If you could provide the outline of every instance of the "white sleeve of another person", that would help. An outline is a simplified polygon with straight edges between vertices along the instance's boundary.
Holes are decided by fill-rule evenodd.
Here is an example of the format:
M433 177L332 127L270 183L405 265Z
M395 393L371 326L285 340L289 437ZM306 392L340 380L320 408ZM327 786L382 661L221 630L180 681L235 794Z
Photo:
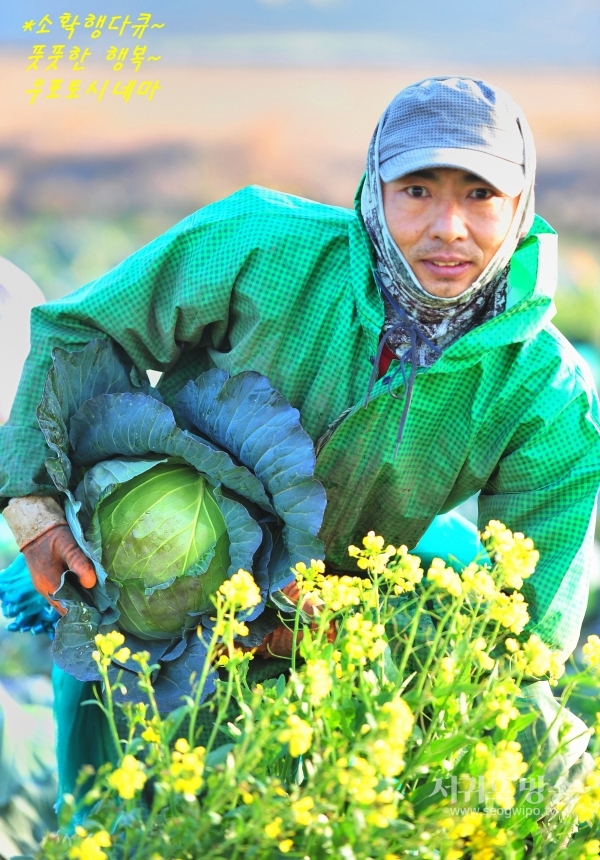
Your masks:
M28 354L30 345L30 312L34 306L44 303L45 299L43 293L28 275L7 259L0 257L0 423L4 423L8 418L25 360Z

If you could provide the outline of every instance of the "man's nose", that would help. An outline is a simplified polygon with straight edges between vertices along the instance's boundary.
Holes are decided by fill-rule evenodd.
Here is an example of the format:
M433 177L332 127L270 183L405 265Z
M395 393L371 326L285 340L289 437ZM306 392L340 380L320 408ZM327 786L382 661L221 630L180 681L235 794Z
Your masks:
M461 207L454 201L440 201L434 210L432 219L429 230L430 238L438 240L448 244L461 239L466 239L468 236L468 231L463 213Z

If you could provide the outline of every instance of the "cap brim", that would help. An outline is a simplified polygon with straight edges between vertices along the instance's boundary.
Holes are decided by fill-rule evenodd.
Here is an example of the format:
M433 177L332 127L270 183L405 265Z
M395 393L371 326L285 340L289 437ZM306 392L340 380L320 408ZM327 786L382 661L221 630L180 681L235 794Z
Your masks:
M524 171L521 165L478 150L462 148L419 148L402 153L389 159L380 166L380 177L385 182L390 182L410 173L429 168L453 168L465 170L476 175L502 193L513 198L522 192L525 182Z

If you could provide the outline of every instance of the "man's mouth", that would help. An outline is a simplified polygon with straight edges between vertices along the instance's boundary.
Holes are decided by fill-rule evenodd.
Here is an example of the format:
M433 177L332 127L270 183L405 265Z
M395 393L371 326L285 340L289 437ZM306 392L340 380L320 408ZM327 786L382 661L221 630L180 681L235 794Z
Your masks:
M437 276L456 278L461 277L469 268L471 264L469 260L446 260L424 259L421 261L431 273Z

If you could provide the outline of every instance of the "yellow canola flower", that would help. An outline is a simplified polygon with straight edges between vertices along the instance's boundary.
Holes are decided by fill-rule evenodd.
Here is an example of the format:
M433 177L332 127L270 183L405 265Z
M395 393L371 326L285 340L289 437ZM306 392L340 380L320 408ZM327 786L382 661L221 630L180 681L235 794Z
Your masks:
M509 638L505 639L505 646L507 651L512 657L515 667L525 674L541 677L548 674L551 684L555 684L565 671L564 661L558 653L551 650L536 634L532 634L523 646L515 639Z
M282 818L278 816L272 820L273 821L264 826L264 831L268 838L275 840L282 834Z
M345 637L342 648L351 663L357 663L362 666L366 664L367 660L374 661L384 652L387 644L384 638L385 628L382 624L375 623L369 619L365 619L362 613L357 613L346 619Z
M315 805L312 797L308 796L304 796L291 804L291 810L295 823L301 826L306 827L310 825L314 820L314 816L311 810L313 810Z
M310 659L306 661L304 673L307 681L309 699L312 705L317 706L330 694L333 686L333 680L331 675L329 662L322 659Z
M124 635L118 631L111 631L106 634L97 634L94 639L97 649L92 652L93 659L98 663L108 666L110 660L114 658L122 662L126 662L132 654L128 648L121 648L125 640Z
M81 843L72 847L68 853L68 857L72 860L105 860L107 854L101 849L110 847L111 843L111 839L109 833L105 830L100 830L88 836L86 832L83 828L78 827L76 832L78 836L83 837Z
M600 816L600 759L596 759L596 767L585 778L582 792L574 808L575 815L580 823L591 823L596 818Z
M150 652L146 651L141 651L133 654L131 659L135 662L137 662L142 670L146 668L150 659Z
M495 719L496 726L503 730L507 729L510 722L516 720L519 716L519 710L514 706L510 700L507 699L501 702L494 702L490 703L491 710L499 712Z
M314 580L319 576L325 574L325 565L323 561L311 559L311 564L307 567L304 562L297 563L293 569L296 575L296 578L308 581Z
M584 851L579 854L578 860L596 860L600 853L600 840L596 839L588 840L584 845Z
M565 670L563 661L561 661L559 655L552 651L540 638L537 634L532 634L527 641L515 655L515 664L518 669L526 674L538 677L549 675L553 680L561 677Z
M585 663L594 671L600 670L600 637L594 634L589 636L582 649Z
M312 594L317 595L325 579L325 566L323 561L312 559L309 567L304 562L300 562L295 565L293 569L298 587L302 594Z
M281 852L285 854L289 852L293 847L293 840L288 838L284 840L279 843L278 847Z
M486 705L493 712L498 712L495 721L497 726L503 730L507 729L510 722L518 718L519 712L514 705L514 698L518 695L519 689L515 681L511 678L508 678L503 681L496 683L491 691L491 695L486 698ZM487 754L487 749L484 744L485 751L484 755Z
M398 595L404 593L415 591L415 586L422 581L423 575L423 570L420 566L420 558L409 554L406 546L402 545L397 551L394 560L389 563L387 567L383 572L385 578L393 587L394 593Z
M106 634L96 634L94 641L103 656L109 657L113 655L115 651L123 645L125 638L123 634L118 631L111 631Z
M218 594L231 603L236 609L245 610L250 608L260 603L261 599L260 589L250 573L240 568L231 578L222 583L218 590Z
M320 589L318 595L329 610L337 612L365 602L369 603L369 592L372 588L371 580L364 580L359 577L329 575L322 576L319 585Z
M440 662L440 674L443 682L446 684L452 683L457 675L457 668L455 659L450 656L445 656Z
M369 744L369 758L375 765L379 773L385 777L392 777L398 775L404 767L405 762L403 758L406 742L412 733L414 722L414 717L408 705L400 696L383 704L380 711L377 728L379 736Z
M228 666L230 662L234 665L237 663L241 663L244 659L252 660L254 655L250 652L245 652L240 648L233 648L229 654L223 653L219 655L215 663L215 667L223 667Z
M522 594L518 592L512 592L510 595L499 593L496 600L492 605L490 611L490 617L492 620L499 621L502 626L516 634L520 634L529 620L529 615L527 610L528 606Z
M234 636L239 637L244 637L248 636L250 632L248 626L244 622L240 622L234 619L232 623L233 632Z
M381 712L384 716L382 721L389 733L404 742L409 738L412 732L415 721L415 719L411 710L404 700L397 696L396 698L384 703L381 707Z
M388 804L382 803L367 813L366 818L367 823L382 829L388 827L390 822L397 817L397 807L393 804Z
M363 538L363 544L367 552L375 553L379 553L383 552L384 540L383 536L375 535L374 531L369 531L366 537ZM391 552L395 552L395 548L387 547Z
M385 828L389 826L389 823L397 817L397 802L398 796L394 789L389 786L376 794L375 804L367 814L366 817L367 822L379 828Z
M359 756L353 756L350 766L346 757L338 759L337 766L337 773L339 784L346 788L350 798L358 804L368 806L376 802L377 795L376 788L379 782L379 777L375 767L363 758Z
M507 833L503 830L499 830L492 834L482 828L478 828L468 839L468 845L470 849L472 860L492 860L496 857L503 856L503 852L498 852L493 849L498 848L503 848L507 843ZM489 830L495 831L495 822L489 828Z
M372 594L372 581L346 575L325 575L325 566L323 562L312 560L309 568L302 562L295 565L294 570L298 587L302 595L310 595L322 602L330 611L337 612L355 606L372 603L374 598Z
M491 520L481 535L481 539L496 565L496 569L500 575L500 583L502 587L518 589L522 588L523 580L529 577L534 573L539 557L539 553L534 547L533 541L518 532L513 533L501 521Z
M196 797L203 784L204 760L206 751L204 747L199 746L192 749L186 739L180 737L174 745L174 749L171 754L171 762L169 766L169 775L175 792L184 795L186 800L191 801Z
M403 745L398 745L391 743L388 739L378 738L369 745L368 752L370 760L373 761L379 773L386 777L391 777L397 775L403 770L405 763L403 756L404 749Z
M359 569L366 570L373 576L377 576L382 575L385 571L390 558L396 554L396 548L390 544L384 549L385 539L371 531L362 540L364 549L360 549L353 545L349 546L348 551L350 557L357 559L357 566Z
M474 653L474 657L479 666L485 671L490 671L495 667L495 662L485 650L487 646L486 642L481 636L472 643Z
M452 568L446 566L442 559L434 558L428 571L427 578L437 585L441 589L446 591L454 597L460 597L463 592L463 586L461 578Z
M502 854L494 849L507 845L507 838L505 830L497 830L497 824L485 819L481 812L470 812L460 818L456 819L448 818L440 822L441 826L448 831L448 836L455 841L455 846L446 853L445 857L462 857L466 849L473 860L492 860Z
M457 821L454 827L450 830L448 835L453 839L466 838L473 835L480 825L483 818L483 814L479 812L469 812Z
M336 649L333 653L331 658L334 666L334 674L336 679L339 680L343 677L343 671L341 665L341 660L342 656L341 651Z
M491 788L491 794L495 803L506 809L512 808L515 803L515 784L526 771L528 766L523 760L520 743L514 741L501 740L490 754L484 743L478 743L475 750L477 757L486 758L485 783L487 787Z
M487 601L491 601L497 598L498 591L492 577L485 569L481 569L476 563L470 563L462 572L461 576L464 590L468 593Z
M295 714L291 714L286 720L287 728L279 732L278 737L279 742L288 744L291 757L297 757L307 752L312 744L313 730L310 725Z
M131 799L135 796L136 792L142 789L146 782L147 778L144 772L144 765L132 755L128 754L123 757L119 767L108 776L107 780L111 787L115 788L122 799Z
M161 742L161 738L160 735L153 724L153 722L149 722L146 728L141 734L142 739L149 743L153 743L157 744Z

